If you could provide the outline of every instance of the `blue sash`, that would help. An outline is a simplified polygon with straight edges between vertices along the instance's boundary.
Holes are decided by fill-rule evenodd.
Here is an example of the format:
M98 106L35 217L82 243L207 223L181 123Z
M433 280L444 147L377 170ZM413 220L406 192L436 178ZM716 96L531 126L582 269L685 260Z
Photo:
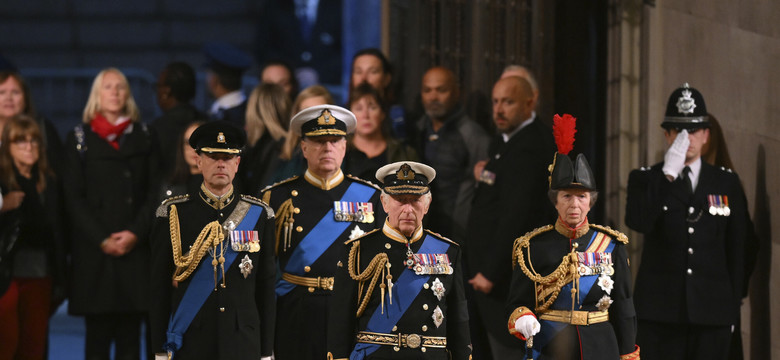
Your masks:
M302 269L306 266L314 263L338 238L352 223L346 222L335 221L332 207L316 225L300 242L295 248L288 261L284 269L284 272L299 276L303 276ZM369 201L376 191L376 189L354 181L343 195L340 201L364 202ZM276 291L277 296L284 296L297 286L281 279L277 282Z
M542 350L559 332L570 324L545 320L539 320L541 328L538 334L534 336L533 358L537 360ZM571 293L572 284L568 283L562 287L559 294L561 294L553 303L549 308L551 309L571 311L572 306L571 296L563 296ZM579 303L582 304L584 300L597 280L600 275L589 275L585 276L581 276L579 281L580 287L578 294ZM614 239L610 238L610 243L604 253L611 253L615 247L615 243ZM599 233L598 231L594 231L592 236L586 248L590 246Z
M414 271L405 267L398 279L395 283L393 287L392 305L385 301L386 310L383 315L377 308L372 314L366 327L365 331L383 333L389 333L405 313L411 304L416 298L426 282L430 279L430 275L416 275ZM441 254L446 253L450 245L446 242L435 238L430 235L426 235L420 248L416 253L430 253ZM361 360L378 349L381 345L375 344L357 343L350 356L350 360Z
M176 310L172 315L168 326L166 343L164 346L165 351L174 352L181 348L183 336L194 318L201 308L210 294L214 292L214 274L211 262L202 260L194 274L190 279L190 283ZM260 216L263 212L264 208L256 205L251 205L241 222L234 230L250 230L254 229ZM232 248L229 243L229 239L225 239L228 243L225 249L225 267L227 270L236 258L237 254ZM218 280L221 280L222 274L218 274Z

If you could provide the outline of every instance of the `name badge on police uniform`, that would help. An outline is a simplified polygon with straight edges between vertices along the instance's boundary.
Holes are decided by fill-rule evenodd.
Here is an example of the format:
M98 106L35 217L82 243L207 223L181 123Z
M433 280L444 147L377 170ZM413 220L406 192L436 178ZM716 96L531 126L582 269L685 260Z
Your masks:
M251 230L236 230L230 232L230 237L231 247L233 251L240 252L244 251L253 252L260 252L259 235L257 231Z
M730 216L730 208L728 204L728 197L725 195L720 195L710 194L709 196L708 194L709 211L711 215L726 216Z

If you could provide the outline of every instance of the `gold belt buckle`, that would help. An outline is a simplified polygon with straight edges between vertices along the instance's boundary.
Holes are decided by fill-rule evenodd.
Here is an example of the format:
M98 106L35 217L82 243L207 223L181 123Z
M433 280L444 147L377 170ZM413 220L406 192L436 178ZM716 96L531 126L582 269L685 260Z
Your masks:
M418 348L421 344L421 339L420 335L414 334L408 334L410 335L406 335L406 346L412 349L414 349Z
M570 323L573 325L588 325L588 312L586 311L572 311L571 314L571 319Z

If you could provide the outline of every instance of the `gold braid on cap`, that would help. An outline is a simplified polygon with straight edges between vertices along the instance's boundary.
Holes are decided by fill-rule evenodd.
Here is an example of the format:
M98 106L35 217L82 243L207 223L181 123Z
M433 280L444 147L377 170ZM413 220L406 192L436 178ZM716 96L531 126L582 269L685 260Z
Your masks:
M531 263L530 246L530 239L539 233L550 230L553 226L549 225L533 231L516 240L513 253L514 264L515 260L525 275L534 282L535 287L536 305L535 312L542 312L547 310L552 303L556 300L559 295L561 288L568 283L574 281L575 283L572 289L572 298L576 296L578 286L579 276L577 269L578 260L576 252L574 249L563 257L561 263L553 272L546 276L539 275L533 268ZM526 255L529 261L527 266L525 259ZM523 254L523 249L526 249L526 254ZM576 301L572 301L573 307Z
M383 274L386 268L389 273L389 267L385 266L388 262L388 257L386 253L380 253L375 256L363 272L361 273L359 269L359 241L354 241L350 251L348 261L348 270L350 277L354 280L359 282L358 299L360 305L356 313L356 317L361 317L367 306L377 282ZM361 297L364 283L370 278L371 280L365 295ZM384 301L384 291L385 283L379 284L382 289L382 312Z
M294 206L292 202L292 197L282 203L279 208L275 211L276 215L276 219L275 223L276 227L276 238L275 253L279 255L279 243L283 241L283 251L285 251L291 246L292 228L294 221L293 215Z
M173 258L176 269L173 276L173 280L180 282L188 278L196 268L210 247L215 247L223 242L224 238L224 234L221 224L217 221L210 222L204 227L196 239L190 250L186 255L182 255L181 244L181 234L176 205L171 205L169 216L169 220Z

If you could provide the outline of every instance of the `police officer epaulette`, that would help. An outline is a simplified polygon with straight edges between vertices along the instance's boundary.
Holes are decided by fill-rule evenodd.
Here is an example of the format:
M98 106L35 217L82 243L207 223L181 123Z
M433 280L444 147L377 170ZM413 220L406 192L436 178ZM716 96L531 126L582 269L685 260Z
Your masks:
M377 185L367 180L360 178L357 177L350 174L347 174L346 177L352 180L357 181L361 183L365 184L374 188L379 191L381 191L381 188Z
M190 200L190 194L183 195L175 196L165 199L157 209L156 214L157 217L168 217L168 210L169 206L175 204L185 202Z
M364 237L377 231L381 230L381 228L377 228L363 234L353 239L350 239L344 242L345 245L349 245L351 243Z
M600 225L590 224L590 227L597 229L614 237L620 242L624 244L628 244L628 237L623 233L619 231L613 229L608 226L604 226Z
M424 231L432 235L433 235L439 239L449 243L455 245L459 247L460 245L456 242L446 237L445 237L438 233L431 231L427 229L424 229Z
M274 211L268 204L261 200L255 197L247 195L240 195L241 199L242 200L250 203L253 204L261 206L266 210L267 218L269 219L274 217L275 216Z
M517 259L520 255L521 248L527 246L531 238L532 238L540 234L554 229L554 225L544 225L546 226L539 227L535 229L516 239L514 243L512 255L512 261L513 267L517 263Z

